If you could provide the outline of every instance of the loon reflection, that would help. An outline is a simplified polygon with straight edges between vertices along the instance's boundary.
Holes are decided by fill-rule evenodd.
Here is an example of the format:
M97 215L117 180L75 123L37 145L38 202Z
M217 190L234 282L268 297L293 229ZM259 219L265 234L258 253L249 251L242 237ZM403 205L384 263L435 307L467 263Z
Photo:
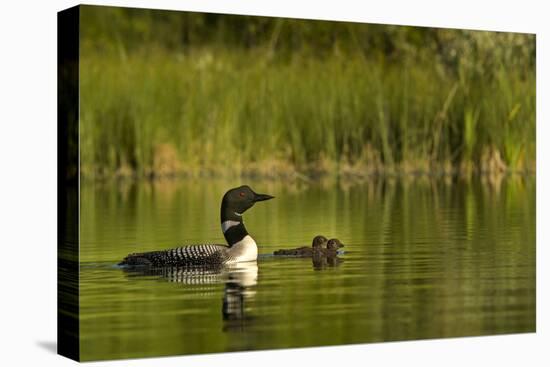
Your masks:
M254 287L257 283L258 269L257 262L251 263L241 263L228 273L228 277L225 283L222 310L222 315L224 322L223 331L242 331L248 322L252 321L254 318L246 313L246 303L253 299L256 293Z
M222 317L224 321L223 330L243 330L246 322L252 320L251 316L246 315L246 303L254 297L256 292L254 288L257 284L258 270L258 266L256 261L250 261L214 267L163 267L159 268L137 267L123 268L124 272L129 276L159 276L170 282L179 283L187 285L205 285L224 284L224 289L222 307Z

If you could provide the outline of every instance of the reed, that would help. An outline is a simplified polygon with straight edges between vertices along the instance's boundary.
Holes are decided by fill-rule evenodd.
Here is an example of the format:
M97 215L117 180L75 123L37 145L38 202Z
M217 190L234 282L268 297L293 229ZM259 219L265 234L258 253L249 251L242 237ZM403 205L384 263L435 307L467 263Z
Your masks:
M134 52L111 53L83 52L81 60L81 172L84 177L195 175L286 177L310 177L320 174L346 174L363 177L376 173L518 171L535 171L535 67L519 67L515 64L477 62L476 57L465 55L455 72L449 71L435 52L431 57L394 61L367 57L361 52L331 53L322 57L302 56L280 59L270 57L270 50L265 48L231 49L211 46L180 52L148 47Z

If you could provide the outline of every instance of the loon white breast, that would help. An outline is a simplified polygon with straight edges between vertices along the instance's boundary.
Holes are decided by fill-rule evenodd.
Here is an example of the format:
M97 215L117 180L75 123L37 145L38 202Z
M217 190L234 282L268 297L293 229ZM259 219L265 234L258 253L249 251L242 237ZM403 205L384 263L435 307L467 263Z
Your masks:
M183 246L165 250L130 254L123 259L119 264L132 266L143 265L158 267L169 266L186 266L190 265L209 266L221 265L229 263L252 261L256 260L258 252L256 242L248 233L243 222L242 214L257 202L272 199L271 195L255 193L249 186L245 185L227 191L223 197L221 207L221 229L229 246L218 244L200 244Z

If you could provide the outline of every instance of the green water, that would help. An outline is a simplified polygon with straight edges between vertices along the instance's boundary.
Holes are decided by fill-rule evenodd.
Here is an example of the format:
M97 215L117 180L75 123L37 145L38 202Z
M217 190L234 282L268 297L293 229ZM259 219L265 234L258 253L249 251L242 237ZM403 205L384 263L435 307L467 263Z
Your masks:
M81 256L80 297L81 357L86 360L234 351L526 332L535 331L535 178L516 178L491 185L477 181L467 184L445 180L398 180L355 185L317 185L301 186L250 182L251 187L259 192L275 195L275 200L258 203L244 215L246 227L258 243L260 256L257 262L228 269L220 273L186 273L166 270L163 274L147 274L124 271L114 265L130 252L160 249L188 243L223 242L219 221L220 198L226 190L243 182L174 181L133 183L83 184L81 190ZM333 261L315 263L310 259L280 258L269 256L275 249L308 244L316 233L340 238L345 245L343 254Z

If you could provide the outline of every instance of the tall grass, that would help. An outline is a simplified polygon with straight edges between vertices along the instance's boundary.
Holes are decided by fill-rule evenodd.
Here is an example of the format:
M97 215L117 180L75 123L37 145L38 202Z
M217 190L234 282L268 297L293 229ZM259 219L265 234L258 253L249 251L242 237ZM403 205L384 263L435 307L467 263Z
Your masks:
M333 53L325 57L292 57L286 60L272 60L264 49L229 50L218 47L204 47L183 53L151 48L131 53L108 53L82 52L81 59L81 168L83 176L135 175L139 176L185 174L241 175L252 174L267 176L336 173L364 176L371 173L504 170L525 171L535 169L535 69L521 69L501 63L487 69L459 66L456 74L443 67L437 59L390 61L366 57L361 53Z

